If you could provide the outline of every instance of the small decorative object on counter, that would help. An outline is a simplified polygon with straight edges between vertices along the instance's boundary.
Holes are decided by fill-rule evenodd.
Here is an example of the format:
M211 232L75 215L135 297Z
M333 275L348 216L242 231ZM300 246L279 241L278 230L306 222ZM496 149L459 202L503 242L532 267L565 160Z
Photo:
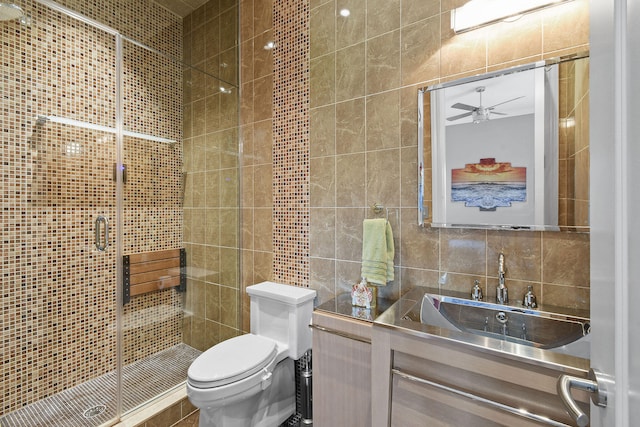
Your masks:
M482 301L483 297L483 293L480 284L479 280L475 280L474 283L474 287L472 288L471 295L471 299L477 301Z
M366 278L362 277L360 281L352 286L351 297L352 295L352 305L358 307L371 308L376 306L377 296L377 287L371 285L367 282Z

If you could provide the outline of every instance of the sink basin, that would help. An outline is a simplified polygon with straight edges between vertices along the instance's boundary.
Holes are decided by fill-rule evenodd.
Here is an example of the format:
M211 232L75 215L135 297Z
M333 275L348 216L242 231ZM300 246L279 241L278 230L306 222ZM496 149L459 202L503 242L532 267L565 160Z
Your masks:
M461 331L543 349L548 349L587 358L589 354L588 334L590 329L589 319L517 307L426 293L423 298L420 309L420 321L425 324L457 331Z

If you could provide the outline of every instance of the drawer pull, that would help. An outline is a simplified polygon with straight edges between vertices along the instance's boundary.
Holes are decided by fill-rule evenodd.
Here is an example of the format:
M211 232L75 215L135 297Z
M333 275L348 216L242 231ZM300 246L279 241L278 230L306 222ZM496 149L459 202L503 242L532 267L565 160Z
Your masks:
M320 331L335 335L345 338L361 342L368 344L371 344L371 341L365 338L360 337L349 333L343 332L333 329L313 324L309 324L309 327Z
M549 426L558 427L572 427L564 423L553 420L545 416L527 412L521 409L516 408L478 396L474 394L453 388L406 373L396 368L392 369L393 374L408 380L420 383L447 392L457 395L508 413L541 423Z

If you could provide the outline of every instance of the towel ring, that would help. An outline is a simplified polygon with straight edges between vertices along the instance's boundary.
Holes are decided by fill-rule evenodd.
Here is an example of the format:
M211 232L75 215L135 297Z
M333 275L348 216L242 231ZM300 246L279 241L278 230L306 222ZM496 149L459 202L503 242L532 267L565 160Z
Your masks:
M371 207L374 213L376 214L380 214L383 210L383 208L386 212L386 219L388 223L389 213L389 209L387 208L383 205L376 202L371 206Z

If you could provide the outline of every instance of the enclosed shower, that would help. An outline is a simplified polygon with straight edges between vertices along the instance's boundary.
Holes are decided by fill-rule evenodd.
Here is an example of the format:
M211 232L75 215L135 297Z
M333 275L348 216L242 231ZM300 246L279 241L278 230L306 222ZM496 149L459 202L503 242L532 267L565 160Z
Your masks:
M83 426L114 425L155 399L182 388L188 366L204 349L241 332L239 247L238 40L238 4L231 0L205 0L192 12L180 17L153 0L75 1L25 0L0 3L2 116L0 141L2 145L2 311L1 426Z

